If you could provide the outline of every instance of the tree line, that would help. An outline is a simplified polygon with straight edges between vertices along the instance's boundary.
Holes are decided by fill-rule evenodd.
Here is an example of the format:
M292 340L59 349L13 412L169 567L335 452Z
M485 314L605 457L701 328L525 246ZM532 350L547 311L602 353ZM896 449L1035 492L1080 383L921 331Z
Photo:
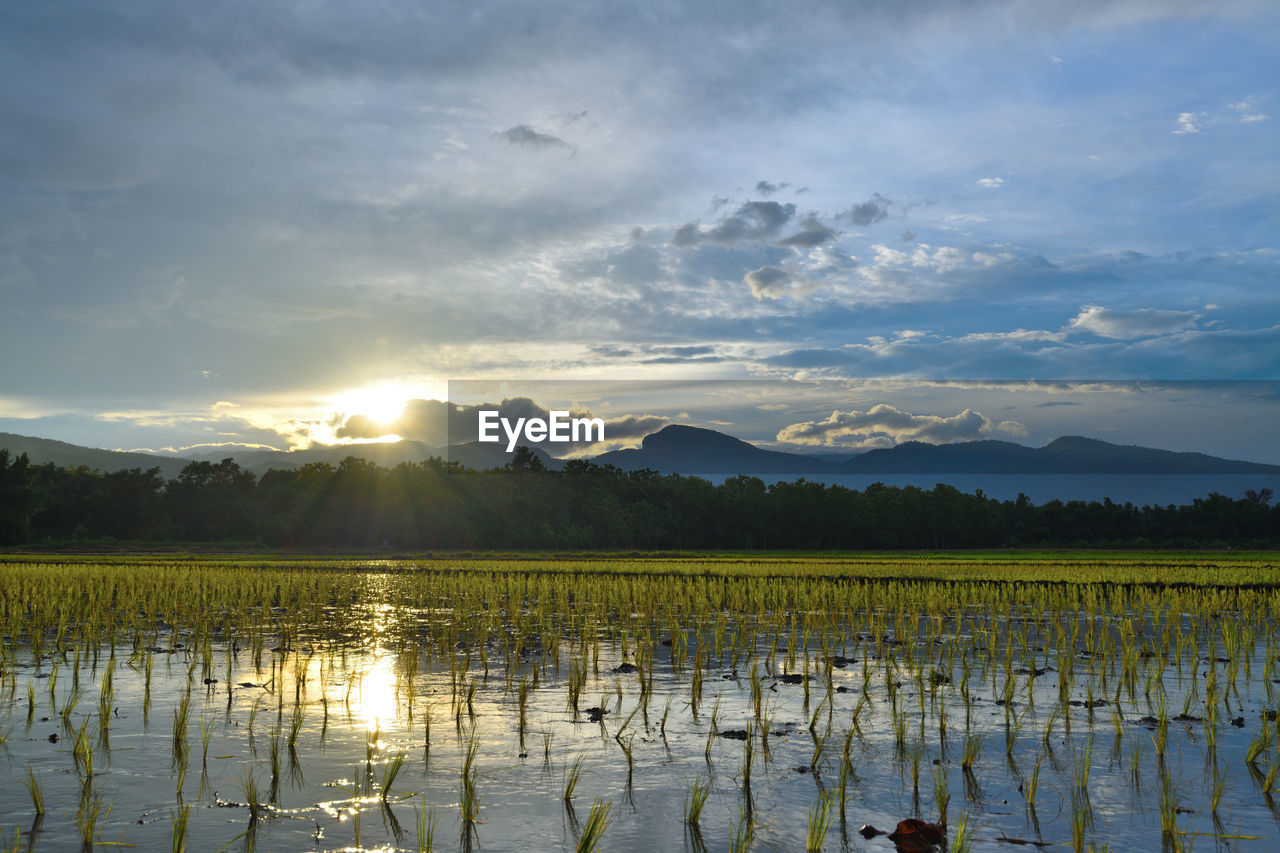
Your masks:
M285 548L515 549L920 549L1113 546L1159 547L1280 546L1280 507L1266 488L1236 500L1216 493L1182 506L1138 506L1106 500L1033 503L1025 496L1003 501L940 484L931 489L873 484L862 490L802 480L767 485L757 477L737 476L716 485L701 478L570 461L559 471L547 470L527 448L519 448L507 467L479 472L437 459L385 468L358 457L254 475L232 460L191 462L176 478L166 480L157 468L109 472L40 464L0 449L0 544L63 543L88 540L211 542L245 541Z

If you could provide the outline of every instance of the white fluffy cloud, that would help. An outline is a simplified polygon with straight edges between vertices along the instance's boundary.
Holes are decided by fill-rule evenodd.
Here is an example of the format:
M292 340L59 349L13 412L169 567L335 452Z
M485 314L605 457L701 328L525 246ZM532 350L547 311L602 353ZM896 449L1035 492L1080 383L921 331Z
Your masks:
M1156 309L1141 309L1127 312L1110 310L1098 305L1088 305L1083 307L1080 313L1070 321L1068 329L1089 332L1102 337L1121 340L1176 333L1192 328L1200 315L1194 312Z
M1200 123L1204 116L1203 113L1184 112L1180 113L1176 121L1176 128L1171 132L1175 135L1183 135L1196 134L1201 131Z
M1017 421L995 422L980 412L967 408L955 415L948 417L908 413L888 404L879 404L866 411L834 411L826 419L791 424L778 432L777 440L793 444L860 447L885 446L905 441L919 441L935 444L942 444L986 438L992 435L1023 436L1027 434L1025 427Z

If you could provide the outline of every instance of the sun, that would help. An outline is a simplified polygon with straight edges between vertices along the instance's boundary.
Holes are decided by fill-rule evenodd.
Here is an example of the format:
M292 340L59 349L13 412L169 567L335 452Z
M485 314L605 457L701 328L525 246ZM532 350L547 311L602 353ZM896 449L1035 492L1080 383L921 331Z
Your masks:
M332 391L315 397L316 407L310 438L322 444L336 444L398 441L405 427L406 409L412 401L444 399L448 394L447 383L429 376L411 376L378 381L361 386Z
M401 416L408 401L420 395L418 390L405 384L393 382L385 382L373 385L341 392L333 397L333 409L347 416L362 415L381 425L390 425L395 423Z

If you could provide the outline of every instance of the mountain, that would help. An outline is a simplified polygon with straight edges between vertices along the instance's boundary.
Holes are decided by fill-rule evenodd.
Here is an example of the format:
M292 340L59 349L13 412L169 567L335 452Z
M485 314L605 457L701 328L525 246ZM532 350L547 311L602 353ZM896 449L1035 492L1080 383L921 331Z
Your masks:
M1132 445L1119 445L1080 436L1064 436L1039 449L1005 441L986 440L940 445L910 442L849 457L816 456L767 450L718 431L675 424L645 437L640 448L610 451L590 460L630 471L644 469L680 474L802 476L921 474L925 475L970 474L1163 474L1186 475L1219 474L1280 474L1280 466L1233 460L1196 453L1167 451ZM258 475L272 469L296 468L316 461L336 466L348 456L363 457L385 468L440 456L477 471L504 466L511 458L502 444L469 442L444 449L409 440L395 442L315 447L287 452L235 447L203 453L197 458L218 461L231 456L242 467ZM85 466L103 471L159 467L166 478L173 478L194 459L88 448L55 440L0 433L0 446L15 456L25 452L33 464L53 463L63 467ZM548 468L559 469L563 464L535 445L531 449Z
M838 465L841 474L1147 474L1280 474L1280 466L1219 458L1199 453L1176 452L1131 445L1120 445L1078 436L1064 436L1041 448L1032 448L1010 442L987 440L941 445L907 442L892 448L869 451Z
M976 474L1280 474L1280 466L1219 458L1199 453L1174 452L1131 445L1120 445L1078 436L1061 436L1040 449L993 439L938 445L910 442L841 459L765 450L728 435L712 430L674 424L646 437L640 448L604 453L591 460L600 465L610 464L626 470L652 469L664 473L781 475Z
M158 466L166 478L174 478L190 460L144 453L107 450L85 447L55 440L0 432L0 448L8 449L13 457L26 453L31 464L53 463L60 467L76 468L81 466L106 472L137 468L145 470Z
M672 425L645 437L640 448L610 451L593 458L594 464L613 465L624 470L652 469L664 473L707 474L835 474L835 467L828 461L805 455L766 450L731 436L712 430L680 425Z
M963 474L988 473L1044 473L1042 464L1038 463L1037 449L1009 442L993 440L978 440L959 443L936 445L914 441L906 442L893 447L867 451L835 466L840 473L853 474L924 474L947 473Z

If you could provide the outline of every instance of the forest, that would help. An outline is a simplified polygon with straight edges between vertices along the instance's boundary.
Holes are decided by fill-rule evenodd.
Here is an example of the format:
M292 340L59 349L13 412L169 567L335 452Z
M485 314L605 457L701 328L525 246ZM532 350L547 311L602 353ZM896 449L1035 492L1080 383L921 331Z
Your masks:
M0 545L124 542L258 543L271 548L518 549L940 549L1026 547L1272 547L1280 545L1280 504L1273 506L1271 490L1251 491L1238 500L1215 493L1183 506L1140 506L1111 502L999 500L940 484L931 489L873 484L861 490L800 479L767 485L757 477L737 476L718 484L696 477L621 469L572 460L559 471L548 470L523 446L506 467L479 472L437 459L385 468L358 457L254 475L231 460L193 462L167 482L158 469L106 472L31 462L0 449Z

